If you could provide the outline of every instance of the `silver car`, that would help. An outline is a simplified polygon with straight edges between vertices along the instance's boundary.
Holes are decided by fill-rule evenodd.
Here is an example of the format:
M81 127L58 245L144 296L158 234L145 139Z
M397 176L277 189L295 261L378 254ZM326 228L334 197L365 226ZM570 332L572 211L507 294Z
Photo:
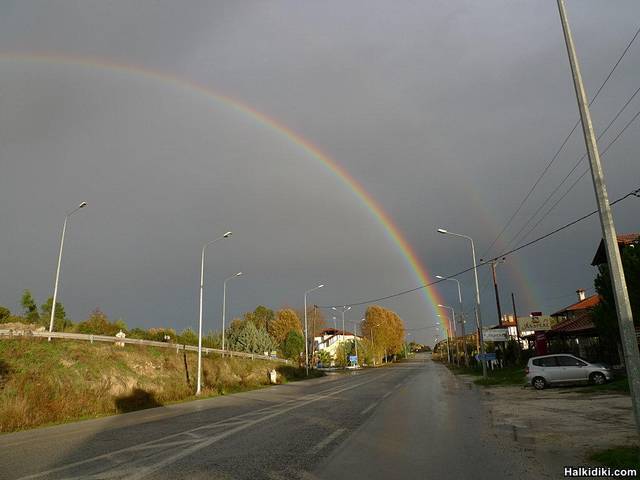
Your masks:
M530 358L526 370L526 375L527 381L537 389L541 390L550 385L559 384L588 382L600 385L613 378L611 369L606 365L599 363L590 363L571 354L555 354L535 357Z

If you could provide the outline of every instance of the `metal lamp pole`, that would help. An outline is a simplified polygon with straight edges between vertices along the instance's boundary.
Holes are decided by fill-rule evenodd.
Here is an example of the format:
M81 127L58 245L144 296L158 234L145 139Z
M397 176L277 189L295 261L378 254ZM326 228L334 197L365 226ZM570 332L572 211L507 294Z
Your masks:
M56 273L54 286L53 299L51 310L49 330L50 334L53 331L55 314L59 279L63 250L64 242L66 231L67 224L70 216L82 208L86 207L87 203L82 201L75 209L70 212L66 214L62 230ZM47 339L51 342L51 336Z
M311 289L304 292L304 323L305 345L305 361L306 375L308 376L309 372L309 368L308 345L308 331L307 308L307 295L312 292L321 288L324 287L324 284L321 284Z
M226 308L226 285L228 281L234 278L241 276L244 272L239 272L225 279L223 283L223 300L222 323L222 345L223 355L224 357L225 345L225 330Z
M468 361L466 345L465 338L465 331L463 314L462 313L463 309L463 305L461 291L461 286L460 281L454 278L449 278L438 275L434 276L439 279L451 281L456 282L458 291L459 307L460 307L459 312L461 328L461 332L463 348L463 354L465 361L465 365L468 366Z
M197 384L196 395L201 395L202 354L202 336L203 314L203 296L204 276L205 254L206 248L211 244L223 239L228 238L232 235L232 231L228 231L224 235L204 244L202 248L201 257L200 287L199 292L199 322L198 345L198 355L197 378Z
M446 305L438 304L438 307L447 309L451 310L451 314L452 314L451 318L449 320L449 330L453 332L454 342L455 340L456 335L455 322L455 313L454 308ZM456 348L456 358L458 353L457 349L457 345Z
M471 237L461 234L450 232L444 229L440 228L436 230L440 233L464 238L470 241L471 245L473 266L475 284L476 294L476 321L480 346L481 360L483 375L485 379L487 376L486 362L484 358L485 351L483 337L482 325L480 307L480 296L477 269L475 250L473 239Z
M335 307L332 307L332 310L341 312L342 318L342 326L341 343L344 343L345 320L345 313L351 309L353 307L342 306L340 311ZM345 351L345 365L346 363L346 349Z
M438 317L447 319L447 323L449 323L449 328L446 329L447 341L446 343L447 347L447 354L449 363L452 363L452 359L450 349L450 319L445 315L437 314Z

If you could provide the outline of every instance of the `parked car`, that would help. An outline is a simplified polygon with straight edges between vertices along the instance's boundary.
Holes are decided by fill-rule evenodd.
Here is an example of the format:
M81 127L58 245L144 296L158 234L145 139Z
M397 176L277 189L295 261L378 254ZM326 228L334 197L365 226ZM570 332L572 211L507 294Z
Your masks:
M587 382L600 385L613 378L612 372L609 366L601 363L590 363L585 360L570 354L555 354L551 355L531 357L525 370L527 381L536 389L541 390L548 386L558 384L582 383Z

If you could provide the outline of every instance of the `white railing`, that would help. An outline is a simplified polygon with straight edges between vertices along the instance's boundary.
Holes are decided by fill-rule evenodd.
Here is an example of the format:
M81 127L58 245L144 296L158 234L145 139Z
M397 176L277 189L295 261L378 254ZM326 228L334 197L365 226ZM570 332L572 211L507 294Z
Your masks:
M177 352L181 350L192 351L198 352L197 346L183 344L128 338L120 338L113 336L73 333L56 332L21 330L5 329L0 329L0 337L22 337L57 338L96 342L104 342L151 346L163 348L172 348ZM257 354L202 347L203 354L215 353L227 356L276 361L289 364L289 360Z

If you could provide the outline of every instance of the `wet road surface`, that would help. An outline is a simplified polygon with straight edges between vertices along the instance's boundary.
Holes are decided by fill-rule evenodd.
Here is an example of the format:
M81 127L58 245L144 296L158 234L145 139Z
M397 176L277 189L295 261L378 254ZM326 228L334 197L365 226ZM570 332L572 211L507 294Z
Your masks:
M180 478L209 479L337 479L440 478L456 479L543 478L547 476L530 452L502 438L500 432L493 432L481 403L478 390L454 377L446 368L433 362L425 355L410 361L381 368L336 375L233 395L201 400L110 417L0 436L0 478L67 479L171 479Z

